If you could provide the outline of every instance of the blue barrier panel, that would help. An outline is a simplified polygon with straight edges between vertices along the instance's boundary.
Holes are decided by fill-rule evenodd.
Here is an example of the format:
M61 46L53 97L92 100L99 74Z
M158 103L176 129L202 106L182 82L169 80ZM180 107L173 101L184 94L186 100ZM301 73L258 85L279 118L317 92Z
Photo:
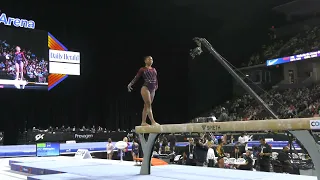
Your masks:
M80 143L64 144L60 144L60 153L63 154L73 153L77 152L78 149L87 149L91 152L105 152L106 150L107 142L92 142L88 143ZM36 156L36 145L17 145L15 146L0 146L0 157L10 157L29 156ZM288 145L288 141L274 141L268 143L275 149L282 149L283 147ZM249 141L248 144L249 149L253 146L259 146L259 141ZM177 142L175 147L183 147L188 145L188 142ZM293 145L296 148L300 149L299 145L294 142ZM131 147L132 143L129 143L129 145L128 150L131 151ZM117 151L116 147L114 151Z

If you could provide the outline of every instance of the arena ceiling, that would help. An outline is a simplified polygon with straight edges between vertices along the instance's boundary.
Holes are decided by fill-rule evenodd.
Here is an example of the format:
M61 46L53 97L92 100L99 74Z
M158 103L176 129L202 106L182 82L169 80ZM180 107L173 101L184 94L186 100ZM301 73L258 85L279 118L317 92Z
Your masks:
M267 16L264 14L271 12L274 7L294 1L292 0L231 0L226 1L210 0L204 0L200 1L188 0L173 0L172 3L177 6L185 8L192 12L196 15L197 14L210 17L212 21L207 23L220 23L219 30L224 32L227 34L233 34L237 30L241 30L245 27L251 27L253 22L261 21L265 21Z
M273 8L274 11L280 12L284 13L288 15L300 15L314 13L320 12L320 1L318 0L295 0L295 1L280 5Z
M238 19L238 17L242 17L253 12L259 11L263 9L272 9L273 7L280 6L280 5L292 2L294 0L267 0L269 1L263 0L239 0L241 1L235 0L222 1L214 0L204 0L200 1L188 0L173 0L173 3L178 6L183 6L189 8L189 9L202 14L205 14L213 18L227 19L231 19L235 18ZM237 15L236 17L234 16Z

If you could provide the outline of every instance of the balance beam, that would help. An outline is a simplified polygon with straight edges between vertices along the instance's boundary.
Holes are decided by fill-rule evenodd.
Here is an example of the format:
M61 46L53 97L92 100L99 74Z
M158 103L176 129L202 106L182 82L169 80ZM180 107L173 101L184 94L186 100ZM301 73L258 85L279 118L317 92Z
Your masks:
M320 118L297 118L295 119L290 119L268 120L242 121L222 122L197 123L178 124L174 124L154 126L135 126L135 133L176 133L189 132L187 133L194 132L237 132L264 131L268 130L273 131L299 130L311 130L311 120L319 120Z
M290 131L301 143L305 147L313 161L317 174L318 180L320 180L320 146L316 143L310 130L319 130L320 126L315 126L320 124L320 118L296 118L294 119L263 120L247 121L240 121L220 122L198 123L177 124L173 124L153 126L136 126L135 131L139 136L144 154L143 161L141 167L140 174L145 175L150 174L151 166L150 161L151 161L154 144L156 140L161 133L181 133L185 132L189 133L194 132L215 132L220 133L237 132L241 132L274 131ZM149 133L148 139L145 139L144 135Z
M28 83L29 82L18 80L0 80L0 84L5 85L27 85Z

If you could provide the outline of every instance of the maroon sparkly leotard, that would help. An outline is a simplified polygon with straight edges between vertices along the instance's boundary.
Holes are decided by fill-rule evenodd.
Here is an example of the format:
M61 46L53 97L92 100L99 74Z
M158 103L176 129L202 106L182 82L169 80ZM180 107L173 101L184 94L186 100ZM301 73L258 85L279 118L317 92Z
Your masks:
M144 80L144 82L143 86L146 86L149 90L150 92L153 91L157 90L158 88L157 72L155 68L151 68L143 67L141 68L140 68L137 74L134 79L129 83L132 85L134 85L139 79L142 76Z

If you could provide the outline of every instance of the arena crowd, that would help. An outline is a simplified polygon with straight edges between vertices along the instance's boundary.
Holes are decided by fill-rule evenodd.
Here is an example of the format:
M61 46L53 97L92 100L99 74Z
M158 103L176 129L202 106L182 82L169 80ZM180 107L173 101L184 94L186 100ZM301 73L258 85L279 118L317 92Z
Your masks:
M293 156L289 154L290 144L283 147L282 151L276 153L274 149L269 145L263 137L260 138L260 145L251 149L240 152L239 147L247 144L250 140L250 136L244 134L239 137L238 141L232 137L227 138L223 137L217 139L212 133L205 136L189 140L190 142L185 151L183 160L186 165L205 166L211 167L214 166L221 168L231 168L247 170L253 170L295 173L295 169L301 169L301 167L297 168L302 163L292 163ZM320 84L316 82L309 84L301 84L293 88L280 88L275 85L270 89L266 89L259 95L270 107L275 112L279 118L285 119L292 118L297 118L318 117L320 113ZM311 52L319 50L320 46L320 29L318 25L292 37L277 38L276 35L272 35L272 41L271 45L264 45L261 51L253 54L248 63L242 64L247 67L250 66L265 64L266 60ZM268 111L254 98L250 94L246 93L215 107L203 116L193 119L192 122L215 121L246 121L253 120L274 119ZM245 162L244 165L236 165L229 159L233 159L244 158ZM227 152L225 148L228 144L232 146L234 150ZM309 159L307 162L307 169L311 167L313 163L308 163Z
M273 89L265 93L260 96L271 108L280 118L299 118L319 116L320 112L320 85L313 85L309 87L282 90L278 89ZM228 101L222 105L215 107L212 112L219 120L224 121L239 121L254 120L273 119L273 117L266 111L264 107L257 102L250 94L246 94L241 97L236 98L233 100Z
M274 88L266 91L262 94L260 96L280 118L298 118L319 116L320 112L320 84L307 85L309 86L302 85L301 88L287 89ZM252 55L247 65L248 66L263 64L269 59L271 59L315 51L319 50L320 46L320 30L319 26L315 26L290 38L283 38L279 39L274 35L272 38L272 42L269 46L265 45L263 46L261 51ZM214 107L209 113L220 121L239 121L254 120L273 119L269 113L249 94L244 94L244 95L225 102L224 104ZM199 122L196 118L192 122Z
M254 53L250 58L248 62L242 64L244 67L257 65L261 64L265 64L266 60L273 59L290 55L302 54L307 52L318 51L320 47L320 26L316 26L291 37L277 38L276 35L272 35L272 39L269 45L263 45L260 52Z
M103 128L100 126L96 127L93 125L92 127L88 127L84 126L80 127L81 128L75 126L71 127L69 126L65 127L63 124L61 127L55 127L49 126L46 130L45 128L41 128L33 127L31 131L34 132L87 132L94 133L105 132L109 132L111 131L106 129L108 128Z

